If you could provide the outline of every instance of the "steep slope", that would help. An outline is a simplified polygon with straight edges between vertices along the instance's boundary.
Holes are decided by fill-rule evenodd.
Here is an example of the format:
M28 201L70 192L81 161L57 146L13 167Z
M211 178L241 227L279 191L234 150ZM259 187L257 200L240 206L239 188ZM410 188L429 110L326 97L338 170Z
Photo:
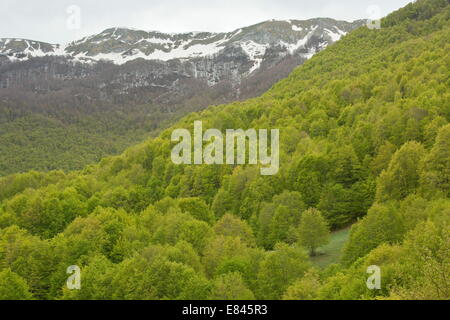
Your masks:
M182 34L167 34L159 32L150 32L120 28L107 29L99 34L84 38L66 45L56 45L21 39L0 39L0 55L4 64L9 64L8 68L1 69L0 88L26 87L34 81L65 79L81 79L94 75L101 77L98 90L115 84L122 93L141 87L172 87L176 81L181 81L187 78L200 80L211 87L225 81L236 87L244 80L254 75L256 71L263 72L295 56L298 65L355 28L364 25L365 21L361 20L351 23L329 19L320 18L303 21L292 20L286 21L269 21L227 33L194 32ZM84 67L83 72L73 72L74 65L78 62L90 64L101 61L109 61L116 65L121 65L140 59L139 69L128 66L128 68L114 68L113 77L107 79L98 74L98 69ZM66 57L54 60L55 64L65 63L66 67L46 72L31 72L39 63L11 66L10 62L18 62L32 60L37 57ZM42 60L41 65L53 59Z
M239 48L247 53L254 65L263 57L266 50L271 47L282 47L292 53L299 49L303 49L302 54L311 55L316 50L340 39L343 35L364 24L364 20L356 21L352 23L321 18L304 21L295 20L281 21L272 20L226 33L194 32L179 34L169 34L156 31L146 31L123 28L111 28L99 33L65 45L51 44L23 39L0 39L0 54L11 61L24 61L33 57L50 56L67 56L75 60L90 62L109 60L117 64L122 64L136 59L169 61L175 59L188 59L212 56L232 47Z
M385 19L381 30L359 29L317 55L261 97L191 114L157 137L128 150L120 156L103 159L99 164L71 173L23 174L0 179L0 268L7 268L27 282L30 291L36 298L97 299L373 299L449 299L449 254L450 186L450 114L449 65L450 7L447 0L419 0ZM204 129L257 128L280 129L280 172L273 176L261 176L258 166L196 165L175 165L170 161L172 131L177 128L191 129L195 120L202 120ZM303 214L309 207L318 209L333 228L339 228L359 220L352 229L341 265L331 267L324 271L312 270L309 259L296 235ZM85 284L80 291L64 290L66 267L75 263L82 267ZM376 291L367 288L367 266L380 266L383 272L382 287ZM424 16L415 14L425 8L432 9Z
M255 96L264 92L278 80L287 76L291 70L350 31L364 24L364 20L350 23L328 19L314 19L306 21L269 21L227 33L213 33L203 32L180 34L169 34L117 28L110 29L67 45L55 45L20 39L0 39L0 138L4 141L0 148L0 175L30 170L78 169L107 155L116 154L147 137L155 130L190 112L201 110L206 107ZM48 159L47 154L56 155Z

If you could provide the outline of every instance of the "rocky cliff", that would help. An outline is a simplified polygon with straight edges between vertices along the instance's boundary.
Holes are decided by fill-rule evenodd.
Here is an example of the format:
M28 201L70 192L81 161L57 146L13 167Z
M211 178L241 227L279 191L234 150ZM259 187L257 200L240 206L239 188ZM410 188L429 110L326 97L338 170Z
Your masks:
M43 93L63 87L78 86L76 80L84 79L83 86L97 90L96 96L91 98L114 100L118 96L131 95L146 102L155 100L159 102L172 101L174 97L182 98L194 94L199 90L217 91L218 103L257 95L266 90L275 82L289 73L292 69L354 29L364 24L363 19L352 23L320 18L303 21L268 21L227 33L194 32L179 34L169 34L153 31L144 31L121 28L111 28L100 33L65 45L51 44L22 39L0 39L0 88L18 88Z

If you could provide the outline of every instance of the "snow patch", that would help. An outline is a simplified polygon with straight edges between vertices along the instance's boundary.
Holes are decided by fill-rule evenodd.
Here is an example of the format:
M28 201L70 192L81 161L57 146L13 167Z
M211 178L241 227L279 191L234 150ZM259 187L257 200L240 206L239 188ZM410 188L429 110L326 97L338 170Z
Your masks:
M326 28L324 29L331 38L333 42L339 41L341 37L347 33L340 30L338 28L336 32L335 32Z
M248 71L251 73L260 68L264 56L270 45L257 43L258 40L235 40L234 38L244 32L242 28L233 32L221 34L221 38L215 39L220 34L214 33L194 32L179 34L172 34L157 32L150 33L133 41L123 41L122 28L112 28L99 34L90 36L66 45L50 45L37 42L20 39L1 39L3 51L0 47L0 54L11 54L10 59L16 61L26 60L30 57L55 56L68 56L74 61L79 61L85 63L94 63L101 60L107 60L119 65L137 59L169 61L175 59L185 59L212 56L224 49L226 44L240 46L253 63L252 68ZM280 45L286 48L286 54L293 54L299 49L305 47L313 33L318 29L319 25L311 25L307 27L300 26L297 21L286 20L291 26L292 30L298 32L302 31L309 32L306 36L294 43L279 41ZM82 53L74 54L72 47L87 44L89 48L93 46L99 46L112 38L123 44L122 48L115 52L103 53L93 55L89 53L88 49L82 49ZM334 26L325 30L325 34L329 36L333 42L338 40L347 33ZM12 49L6 50L6 46L12 41L20 41L26 45L26 49L20 52L23 56L15 54ZM306 58L311 58L315 51L301 54ZM320 48L324 47L329 44L324 42ZM76 53L80 51L77 47ZM41 49L41 44L45 49Z
M264 56L266 51L269 46L268 44L259 44L253 41L250 40L240 44L241 48L244 50L247 55L254 63L253 67L248 71L248 75L254 72L255 70L259 69L263 60L263 56Z

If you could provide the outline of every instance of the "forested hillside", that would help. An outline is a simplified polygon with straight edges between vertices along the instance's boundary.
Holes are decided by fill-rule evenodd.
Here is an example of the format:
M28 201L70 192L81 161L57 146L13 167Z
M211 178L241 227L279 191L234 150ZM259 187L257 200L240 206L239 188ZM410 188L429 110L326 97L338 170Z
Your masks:
M314 57L259 98L211 108L188 116L156 138L129 149L120 156L107 158L78 172L32 172L0 178L0 298L79 299L450 299L450 293L450 199L450 21L449 0L419 0L384 19L380 30L358 29ZM192 128L195 120L202 120L204 129L280 128L280 172L273 176L261 176L257 166L201 165L174 165L170 159L172 131L177 128ZM349 240L345 246L341 261L322 269L313 266L310 257L317 247L327 242L328 228L336 230L352 225ZM66 268L72 265L80 265L82 274L81 290L68 290ZM373 265L381 267L381 290L368 290L366 268Z
M265 92L278 81L286 77L293 69L349 32L365 24L363 19L351 23L324 18L308 20L269 21L239 29L229 33L194 32L178 34L169 34L121 28L110 28L102 32L65 45L53 45L25 39L0 38L0 176L34 170L44 171L57 170L79 170L108 156L120 154L128 147L146 140L191 112L203 110L208 106L256 97Z

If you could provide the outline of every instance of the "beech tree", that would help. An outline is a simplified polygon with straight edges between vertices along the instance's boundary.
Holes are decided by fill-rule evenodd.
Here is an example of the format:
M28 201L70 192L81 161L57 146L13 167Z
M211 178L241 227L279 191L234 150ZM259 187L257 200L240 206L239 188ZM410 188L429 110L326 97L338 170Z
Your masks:
M296 247L283 243L278 243L275 247L274 251L268 253L264 260L261 263L260 270L258 276L258 298L263 299L280 299L288 287L296 280L301 278L310 266L306 252L302 248Z
M283 300L313 300L317 299L319 290L321 286L318 270L312 269L308 270L302 278L289 287L283 297Z
M420 143L414 142L408 142L401 147L394 155L387 170L383 171L378 180L376 199L380 201L386 201L390 199L398 200L402 200L410 193L414 192L419 187L420 168L420 164L425 154L425 149Z
M244 282L240 273L229 273L218 276L213 282L211 291L207 299L214 300L254 300L255 296L251 290L247 288Z
M298 243L303 246L309 250L311 256L316 256L316 249L323 245L327 244L329 241L330 231L327 222L322 215L317 209L311 208L304 212L302 216L298 230Z
M0 300L31 300L33 297L29 290L28 286L25 280L15 273L8 269L4 269L6 270L0 271Z

